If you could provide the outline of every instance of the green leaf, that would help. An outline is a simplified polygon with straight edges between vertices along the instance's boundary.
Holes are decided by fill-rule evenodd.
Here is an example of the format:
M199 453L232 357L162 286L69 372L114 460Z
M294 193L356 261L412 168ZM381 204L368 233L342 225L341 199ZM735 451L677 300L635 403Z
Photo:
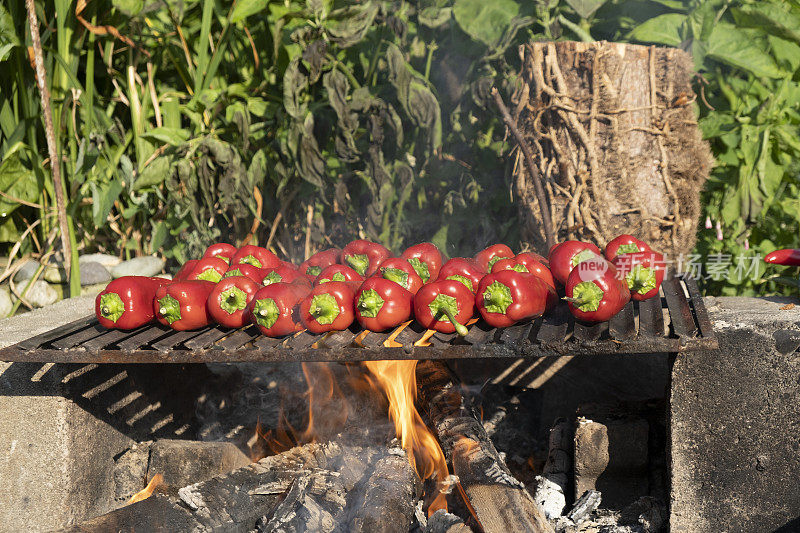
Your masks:
M142 135L145 139L167 144L174 146L178 146L186 142L191 136L190 132L184 129L165 127L156 127L147 131Z
M151 235L150 244L150 248L152 253L157 253L159 248L161 248L165 241L168 235L168 231L167 224L163 220L154 224Z
M655 17L646 21L639 25L632 31L628 34L627 38L634 41L663 44L670 46L678 46L682 42L681 31L683 25L687 18L684 14L670 13Z
M423 9L419 12L418 19L421 24L430 28L437 28L448 22L451 18L452 14L452 8L442 8L435 6L431 6Z
M706 56L719 61L752 73L758 77L778 78L783 76L783 72L779 69L770 55L759 46L760 42L750 32L742 30L731 24L719 22L712 28L707 45Z
M363 4L351 6L336 10L330 13L327 21L326 30L331 39L341 47L344 48L351 46L361 41L372 25L379 9L378 3L368 1Z
M756 4L731 9L737 26L755 28L769 34L800 43L800 14L797 10L793 10L786 4L782 3L762 1Z
M170 172L170 158L165 156L159 156L146 167L142 170L132 187L133 192L144 188L161 184L168 176Z
M0 217L0 242L15 242L19 239L20 233L15 224L12 217L9 216L5 217Z
M6 9L5 4L0 4L0 62L6 60L11 50L20 44L20 42L16 32L13 19L11 15Z
M126 15L132 17L138 15L144 7L144 0L112 0L112 5Z
M514 17L519 13L519 4L512 0L494 0L490 1L480 0L456 0L453 6L453 15L462 30L475 40L493 48L499 43Z
M240 22L249 16L262 11L266 9L268 3L267 0L237 0L232 10L230 18L232 23Z
M571 6L581 18L586 19L590 17L595 12L604 4L606 3L606 0L566 0L567 4Z
M93 201L92 206L92 212L93 222L96 228L100 228L104 226L107 218L112 208L114 203L119 197L123 189L121 180L115 180L101 186L95 183L91 183Z
M18 152L15 152L4 160L0 165L0 191L2 191L7 195L28 202L34 202L38 199L39 193L39 189L35 175L33 171L29 169L20 161ZM0 196L0 217L5 217L22 204L18 203L4 196Z

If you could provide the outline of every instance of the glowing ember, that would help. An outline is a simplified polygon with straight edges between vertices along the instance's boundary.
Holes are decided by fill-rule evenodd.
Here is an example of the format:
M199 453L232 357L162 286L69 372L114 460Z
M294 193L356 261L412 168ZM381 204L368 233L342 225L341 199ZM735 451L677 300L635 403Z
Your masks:
M389 415L393 420L403 448L407 451L408 458L420 478L426 479L434 476L439 483L439 493L427 512L431 514L439 509L447 509L445 497L441 491L449 473L444 455L438 442L425 425L414 404L417 395L415 369L418 361L410 360L408 361L370 361L364 363L375 377L389 401Z
M155 474L145 488L134 495L131 498L126 504L129 505L146 499L150 497L158 486L163 482L163 476L160 474Z

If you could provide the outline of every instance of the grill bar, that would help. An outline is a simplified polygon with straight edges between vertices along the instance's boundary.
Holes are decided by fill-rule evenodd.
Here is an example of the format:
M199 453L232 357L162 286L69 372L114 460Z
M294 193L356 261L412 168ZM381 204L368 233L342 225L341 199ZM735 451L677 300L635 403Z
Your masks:
M552 355L597 355L623 353L640 354L689 351L716 348L718 344L696 283L689 279L668 278L663 285L663 296L629 304L608 323L586 324L575 322L565 305L561 304L545 317L501 329L493 328L481 320L474 320L467 325L469 332L463 339L457 335L427 332L415 321L388 332L363 332L355 325L346 331L315 335L304 331L283 339L263 337L253 325L235 331L213 325L198 331L175 332L161 325L154 325L133 331L103 330L93 316L80 319L0 351L0 361L93 363L165 363L319 361L354 361L388 359L449 359L487 357L538 357ZM665 328L665 313L669 320Z

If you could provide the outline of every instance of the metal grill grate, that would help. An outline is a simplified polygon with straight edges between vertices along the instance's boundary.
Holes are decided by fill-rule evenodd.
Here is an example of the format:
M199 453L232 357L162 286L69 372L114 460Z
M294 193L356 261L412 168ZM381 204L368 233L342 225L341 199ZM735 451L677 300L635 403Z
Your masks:
M437 359L491 357L536 357L552 355L674 353L719 347L696 283L692 279L668 278L662 285L662 297L639 302L631 302L609 322L590 325L575 322L565 305L560 305L546 316L530 322L499 329L491 327L481 320L471 321L468 336L427 332L414 322L388 332L378 333L359 330L356 324L349 330L314 336L304 331L288 338L276 339L263 337L253 325L235 331L214 326L195 331L177 332L160 325L152 325L131 331L105 330L98 325L94 316L84 318L42 334L0 351L1 361L93 363L201 363L205 362L354 361L390 359Z

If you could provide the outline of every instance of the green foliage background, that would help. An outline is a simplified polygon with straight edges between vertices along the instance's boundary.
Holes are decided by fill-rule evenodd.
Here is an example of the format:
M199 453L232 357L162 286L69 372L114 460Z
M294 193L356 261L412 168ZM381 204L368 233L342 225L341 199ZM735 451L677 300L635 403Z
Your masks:
M256 241L263 245L274 227L270 246L296 260L303 258L307 238L313 251L360 236L380 241L395 249L429 239L451 254L470 254L494 240L519 245L504 130L489 99L489 88L497 86L509 102L519 68L518 44L540 39L629 41L682 47L695 57L700 125L718 160L704 195L705 213L717 229L698 228L698 254L762 255L777 247L800 246L797 162L800 158L800 5L797 1L653 0L428 0L418 1L176 0L38 0L37 7L71 214L80 248L132 255L159 252L178 261L197 254L209 241L243 239L257 219ZM22 253L39 253L56 226L43 123L28 50L30 43L23 0L2 0L0 7L0 235L0 254L22 239ZM705 282L709 293L775 292L775 283L724 278Z

